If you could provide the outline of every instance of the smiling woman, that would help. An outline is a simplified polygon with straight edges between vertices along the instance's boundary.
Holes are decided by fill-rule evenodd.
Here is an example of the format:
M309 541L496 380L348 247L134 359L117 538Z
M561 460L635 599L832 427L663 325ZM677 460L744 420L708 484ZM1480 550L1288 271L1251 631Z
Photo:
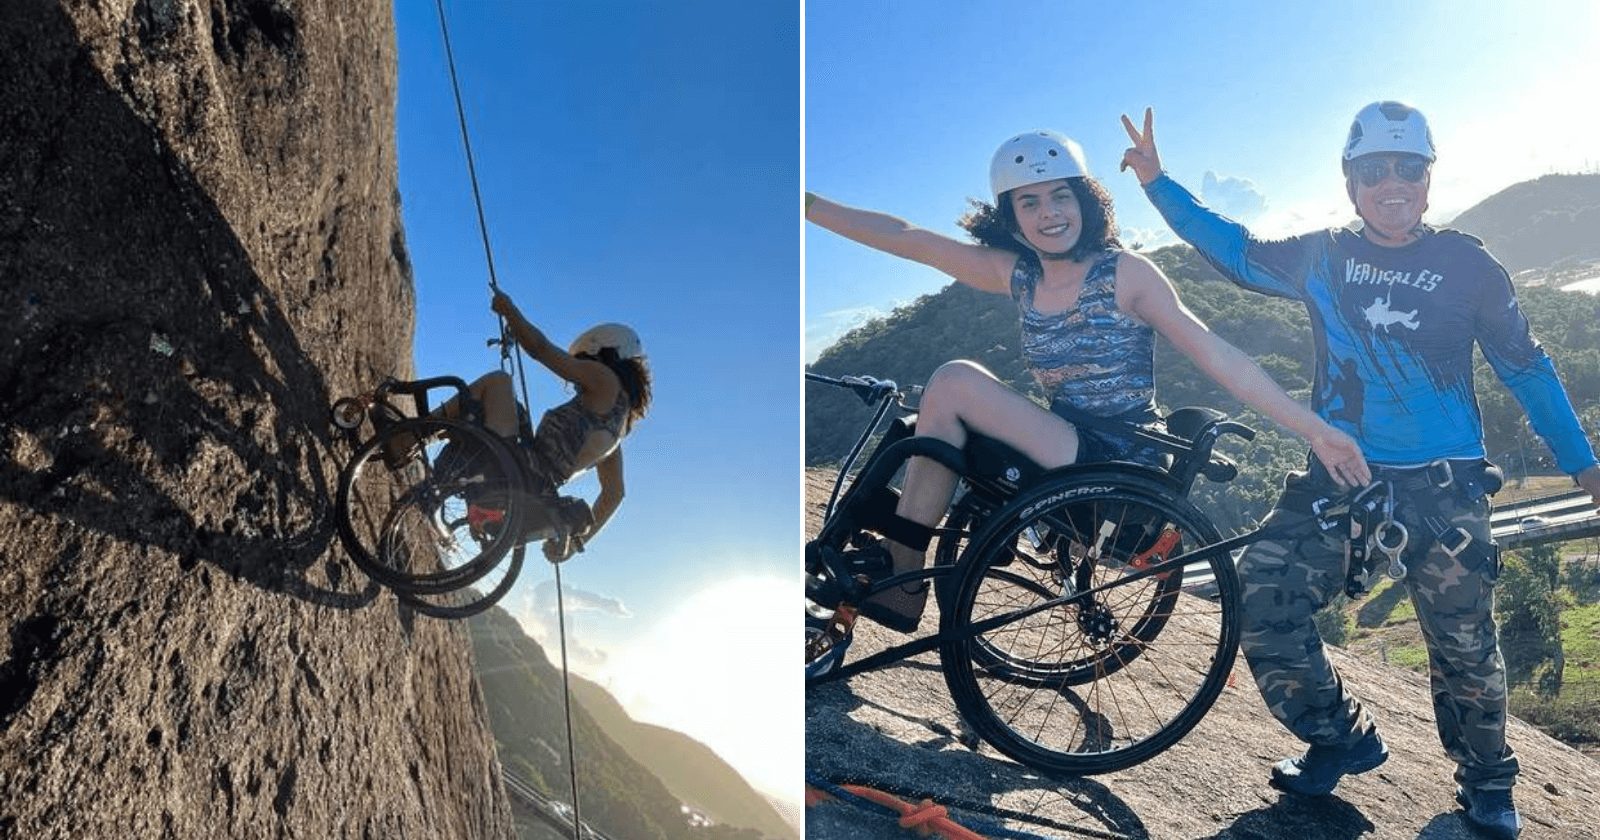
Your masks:
M1013 390L980 365L966 360L950 361L932 375L920 400L915 435L961 448L973 434L1001 441L1046 470L1077 462L1127 460L1158 466L1162 455L1133 438L1132 427L1160 425L1154 401L1153 347L1158 332L1234 395L1299 434L1351 484L1364 479L1365 466L1355 442L1285 395L1249 358L1211 332L1180 304L1170 283L1146 257L1120 249L1109 195L1089 174L1080 145L1055 131L1035 130L1012 136L994 152L989 170L993 205L982 203L962 223L976 243L964 243L877 212L854 208L807 194L807 220L863 245L936 268L979 291L1009 295L1017 302L1023 359L1050 400L1049 411ZM854 550L853 562L880 570L880 578L921 569L932 527L944 516L957 483L955 473L929 457L910 460L895 511L898 531L894 538ZM860 614L903 633L917 629L926 601L926 585L919 583L888 590L859 603ZM854 619L831 622L832 644L807 645L808 666L821 669L826 651L843 649Z

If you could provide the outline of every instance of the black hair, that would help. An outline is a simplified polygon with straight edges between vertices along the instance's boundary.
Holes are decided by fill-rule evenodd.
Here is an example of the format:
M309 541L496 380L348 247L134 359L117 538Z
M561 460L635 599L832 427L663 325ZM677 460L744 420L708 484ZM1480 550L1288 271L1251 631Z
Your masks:
M630 402L626 427L630 427L647 413L651 400L651 378L648 368L640 358L621 358L615 348L605 347L598 354L582 353L575 357L598 361L606 365L617 377Z
M1077 242L1066 254L1066 258L1077 261L1109 248L1121 248L1110 194L1099 182L1087 175L1065 179L1079 202L1082 228ZM1009 192L1000 195L996 205L974 199L969 200L973 208L957 221L978 244L1019 253L1032 253L1029 248L1016 238L1019 231Z

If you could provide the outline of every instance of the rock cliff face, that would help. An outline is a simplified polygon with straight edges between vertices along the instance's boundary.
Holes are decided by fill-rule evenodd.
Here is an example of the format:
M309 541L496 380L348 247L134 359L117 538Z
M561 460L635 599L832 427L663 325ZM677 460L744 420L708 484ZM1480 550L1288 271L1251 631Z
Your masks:
M0 15L0 837L506 837L510 818L465 629L411 616L354 570L336 543L329 507L344 444L327 433L329 399L409 371L413 298L398 205L394 135L395 45L389 5L381 0L11 0Z

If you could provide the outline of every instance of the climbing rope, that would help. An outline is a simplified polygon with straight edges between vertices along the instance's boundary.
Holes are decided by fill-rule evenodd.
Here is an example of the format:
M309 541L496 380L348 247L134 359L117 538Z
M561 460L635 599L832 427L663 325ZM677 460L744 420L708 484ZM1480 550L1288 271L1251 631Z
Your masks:
M435 0L451 84L486 261L490 293L499 294L499 289L487 225L462 97L449 34L443 0ZM564 606L559 564L554 564L563 687L563 707L566 729L571 795L573 839L581 840L582 823L580 815L575 748L572 723L571 700L564 617ZM518 347L505 318L499 314L501 369L505 370L510 359L516 371L523 406L530 405L525 370L521 352L513 354L511 347Z
M577 782L572 721L570 702L571 695L567 662L567 650L564 621L564 606L559 563L553 565L558 603L558 625L561 654L563 690L563 700L567 741L569 749L569 765L571 780L574 831L575 840L579 839L579 795Z

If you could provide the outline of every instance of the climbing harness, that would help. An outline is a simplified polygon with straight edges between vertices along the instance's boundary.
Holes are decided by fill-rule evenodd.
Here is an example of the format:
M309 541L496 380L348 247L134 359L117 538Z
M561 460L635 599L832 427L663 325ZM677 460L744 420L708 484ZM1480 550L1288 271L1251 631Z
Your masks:
M1494 543L1476 539L1464 528L1453 524L1445 509L1447 499L1471 502L1498 491L1503 479L1499 468L1485 461L1440 459L1417 467L1398 468L1373 465L1374 481L1346 502L1336 493L1312 501L1311 509L1323 533L1336 536L1346 543L1346 596L1356 598L1370 590L1380 573L1394 581L1404 580L1408 573L1406 558L1423 556L1435 546L1454 559L1469 551L1496 553ZM1313 462L1312 472L1326 472Z
M499 289L480 188L476 173L469 132L450 40L443 0L435 0L458 120L487 265L489 286L492 293L499 294ZM559 564L553 564L558 604L558 618L563 686L563 707L567 737L568 761L572 798L574 840L581 840L582 827L572 722L571 701L562 591ZM526 375L521 352L513 354L511 349L516 343L505 317L497 315L500 325L501 370L505 370L510 359L516 371L522 405L529 405Z

